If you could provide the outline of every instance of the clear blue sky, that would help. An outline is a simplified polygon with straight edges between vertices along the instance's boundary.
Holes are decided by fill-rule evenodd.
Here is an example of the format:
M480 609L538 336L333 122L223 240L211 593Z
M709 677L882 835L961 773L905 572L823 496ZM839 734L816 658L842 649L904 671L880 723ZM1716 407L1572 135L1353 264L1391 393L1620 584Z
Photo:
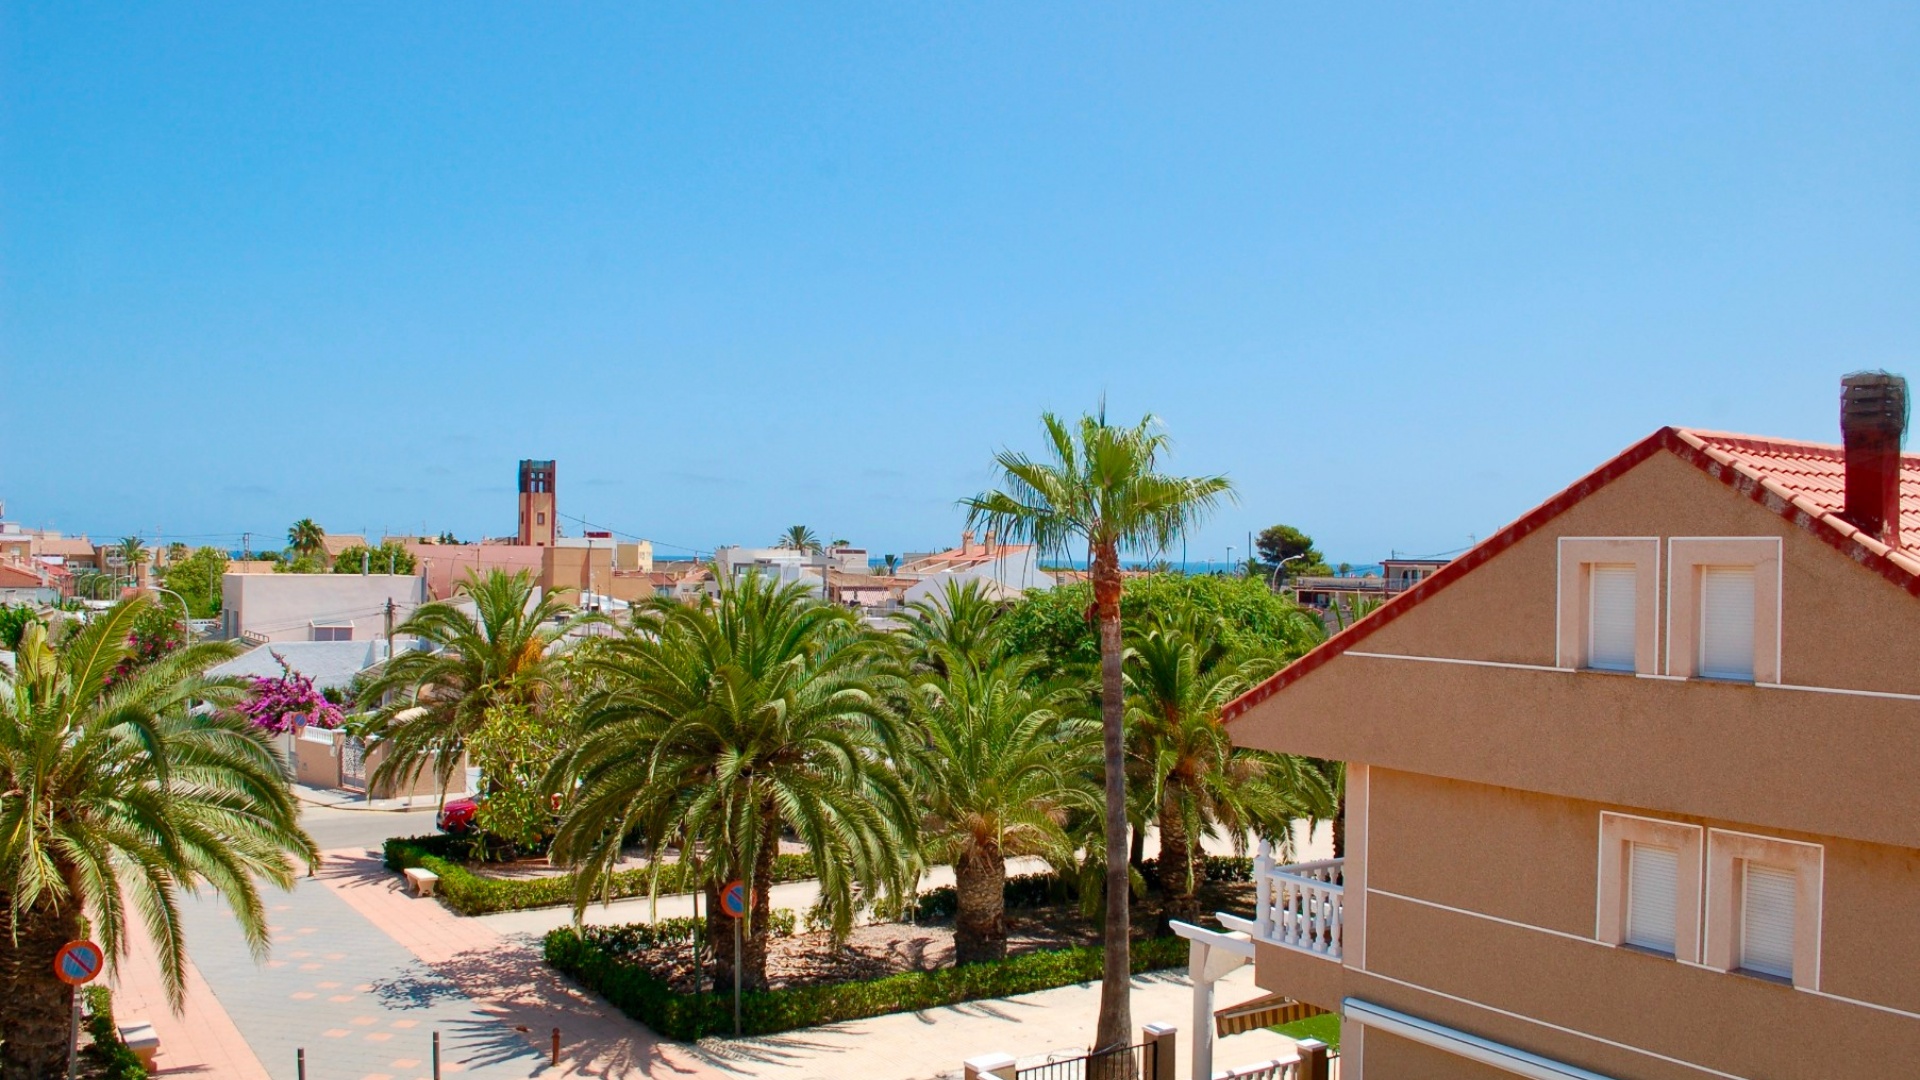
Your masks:
M310 514L331 530L510 532L516 460L557 457L562 511L685 547L767 542L794 521L887 552L933 547L959 532L954 500L985 485L996 447L1034 447L1040 410L1158 413L1177 441L1173 470L1231 473L1243 497L1192 541L1198 559L1275 520L1304 526L1336 560L1447 551L1497 527L1665 422L1833 440L1839 375L1869 365L1920 374L1920 7L1905 5L1419 5L1358 13L1296 5L304 5L5 5L0 5L0 490L9 518L79 532L283 540L288 521Z

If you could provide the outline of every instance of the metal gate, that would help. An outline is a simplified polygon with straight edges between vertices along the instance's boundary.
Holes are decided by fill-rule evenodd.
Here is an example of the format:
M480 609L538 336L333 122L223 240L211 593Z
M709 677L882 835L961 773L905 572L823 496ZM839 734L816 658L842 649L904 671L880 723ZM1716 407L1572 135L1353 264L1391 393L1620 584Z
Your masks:
M342 782L348 786L364 788L366 784L365 769L365 744L363 739L355 736L348 736L343 739L341 754L341 766Z

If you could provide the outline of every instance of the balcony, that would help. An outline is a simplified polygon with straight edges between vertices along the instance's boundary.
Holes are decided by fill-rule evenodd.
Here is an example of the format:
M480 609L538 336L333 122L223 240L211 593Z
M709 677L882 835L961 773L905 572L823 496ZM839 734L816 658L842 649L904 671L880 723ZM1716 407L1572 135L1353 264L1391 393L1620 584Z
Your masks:
M1274 866L1267 845L1263 843L1255 860L1256 907L1251 934L1257 940L1337 961L1341 960L1344 898L1344 858Z

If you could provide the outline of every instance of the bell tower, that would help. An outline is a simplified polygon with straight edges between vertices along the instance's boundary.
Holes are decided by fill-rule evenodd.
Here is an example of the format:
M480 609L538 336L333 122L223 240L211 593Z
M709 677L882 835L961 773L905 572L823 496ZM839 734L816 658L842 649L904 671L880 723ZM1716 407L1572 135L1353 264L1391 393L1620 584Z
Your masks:
M525 546L553 546L557 530L556 513L555 464L553 460L522 459L519 464L519 513L518 544Z

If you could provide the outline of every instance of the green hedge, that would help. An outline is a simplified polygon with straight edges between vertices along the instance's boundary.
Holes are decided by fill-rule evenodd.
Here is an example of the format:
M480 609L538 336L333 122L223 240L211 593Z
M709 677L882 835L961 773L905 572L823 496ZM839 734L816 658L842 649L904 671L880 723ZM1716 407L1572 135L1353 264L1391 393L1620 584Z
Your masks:
M454 912L469 916L573 903L575 875L563 874L531 879L502 879L482 875L457 860L465 854L466 845L463 839L440 836L388 839L384 846L385 865L396 872L419 866L440 877L436 892ZM650 887L651 869L642 868L614 873L609 891L614 899L646 895ZM775 883L809 880L814 876L811 862L805 855L777 855L773 868ZM687 872L677 863L662 867L659 876L661 894L688 892Z
M1004 903L1011 909L1034 908L1076 900L1078 893L1077 883L1052 873L1014 875L1005 880ZM1208 855L1202 859L1201 872L1205 880L1217 883L1236 883L1252 881L1252 858ZM953 886L941 886L923 891L915 899L915 916L922 921L951 918L957 911L957 892Z
M745 993L742 997L742 1034L762 1035L904 1011L915 1011L982 999L1003 997L1092 981L1101 976L1102 952L1098 946L1027 953L1001 960L922 972L907 972L864 981ZM564 926L549 933L543 942L546 962L662 1036L685 1041L732 1032L731 994L682 993L640 966L622 959ZM1161 937L1134 943L1131 966L1135 973L1184 965L1188 957L1189 943L1177 937Z
M113 1016L110 990L104 986L95 985L83 988L89 1011L88 1030L93 1042L91 1054L103 1064L100 1075L109 1080L146 1080L149 1074L137 1055L127 1046L121 1038Z

